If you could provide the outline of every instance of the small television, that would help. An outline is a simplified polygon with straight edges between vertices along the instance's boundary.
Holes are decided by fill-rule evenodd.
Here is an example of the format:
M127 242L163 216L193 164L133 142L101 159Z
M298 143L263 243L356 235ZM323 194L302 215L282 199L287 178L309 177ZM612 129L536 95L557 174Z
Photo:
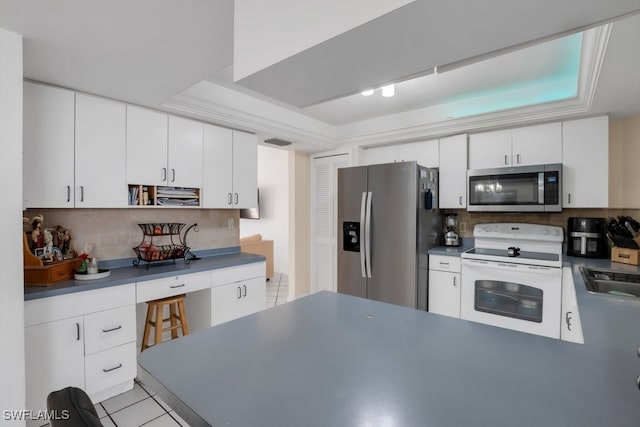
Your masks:
M260 205L259 190L257 190L256 198L257 202L257 206L254 208L250 208L240 209L240 218L245 219L256 219L256 220L260 219Z

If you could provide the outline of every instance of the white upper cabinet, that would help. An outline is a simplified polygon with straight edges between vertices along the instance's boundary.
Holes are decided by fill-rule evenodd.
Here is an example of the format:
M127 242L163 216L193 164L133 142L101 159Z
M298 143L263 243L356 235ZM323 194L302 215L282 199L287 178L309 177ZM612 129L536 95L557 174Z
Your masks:
M125 104L101 98L76 94L75 172L75 207L107 208L122 207L127 207L126 162L126 142L125 137L126 109Z
M168 151L168 118L167 114L127 105L126 175L128 184L167 185L168 175L167 165Z
M203 165L202 161L203 151L203 123L191 120L173 116L169 116L168 162L168 185L173 186L198 188L202 187L203 179Z
M442 209L461 209L466 208L467 204L466 188L467 184L466 174L467 166L467 134L463 134L439 139L439 207Z
M203 123L137 107L127 106L127 184L161 185L168 186L201 188L202 182Z
M249 208L257 206L257 139L255 135L233 130L233 185L234 199L233 197L234 208Z
M481 169L503 167L511 166L512 147L511 140L511 129L488 132L469 135L468 152L468 159L469 169Z
M99 207L125 207L127 203L127 189L125 181L125 104L49 86L24 82L24 195L26 208Z
M204 208L232 208L233 166L232 162L233 152L233 137L231 129L205 124L204 126L203 183L202 204Z
M523 165L533 165L555 163L562 163L562 128L560 122L512 129L512 163L514 166Z
M75 103L74 92L67 90L28 82L24 82L23 153L24 208L58 208L74 206L74 115Z
M469 169L479 169L558 163L562 163L562 131L560 123L552 123L548 124L473 134L469 138Z
M366 165L407 161L417 161L420 165L430 168L434 168L439 166L439 148L438 139L434 140L422 141L367 148L365 152Z
M206 124L204 124L204 159L202 204L204 208L247 208L257 206L257 141L255 135Z
M563 140L563 208L604 208L608 206L608 116L562 122Z

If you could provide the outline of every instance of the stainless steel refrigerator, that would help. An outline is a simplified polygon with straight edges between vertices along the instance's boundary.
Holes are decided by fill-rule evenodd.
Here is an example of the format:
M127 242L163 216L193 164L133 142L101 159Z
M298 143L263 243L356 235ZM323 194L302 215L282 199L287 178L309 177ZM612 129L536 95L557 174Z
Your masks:
M389 303L424 310L428 308L428 249L441 244L442 220L438 210L438 170L423 167L414 162L384 164L338 169L338 229L337 284L338 292Z

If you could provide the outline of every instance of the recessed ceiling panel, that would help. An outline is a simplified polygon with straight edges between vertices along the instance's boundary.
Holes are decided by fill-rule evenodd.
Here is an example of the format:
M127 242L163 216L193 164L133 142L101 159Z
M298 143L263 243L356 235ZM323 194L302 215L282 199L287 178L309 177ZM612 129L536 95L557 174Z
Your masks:
M611 2L596 0L537 1L517 2L510 0L489 0L485 1L451 0L444 2L416 1L240 80L238 84L294 106L303 107L355 93L369 87L400 81L426 73L434 68L512 48L581 30L599 23L640 10L640 0L622 0Z

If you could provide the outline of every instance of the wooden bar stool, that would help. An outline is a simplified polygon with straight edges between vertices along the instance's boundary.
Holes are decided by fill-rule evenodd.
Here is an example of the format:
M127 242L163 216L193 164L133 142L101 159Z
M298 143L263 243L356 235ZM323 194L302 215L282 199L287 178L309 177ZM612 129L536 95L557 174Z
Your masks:
M148 306L141 350L142 351L152 346L162 342L162 332L171 331L171 339L178 338L178 329L182 330L182 335L185 336L189 334L188 323L184 305L185 295L183 294L156 300L148 301ZM154 334L154 344L148 344L151 326L155 329ZM164 319L164 307L169 305L169 317ZM170 322L170 326L164 327L164 322Z

